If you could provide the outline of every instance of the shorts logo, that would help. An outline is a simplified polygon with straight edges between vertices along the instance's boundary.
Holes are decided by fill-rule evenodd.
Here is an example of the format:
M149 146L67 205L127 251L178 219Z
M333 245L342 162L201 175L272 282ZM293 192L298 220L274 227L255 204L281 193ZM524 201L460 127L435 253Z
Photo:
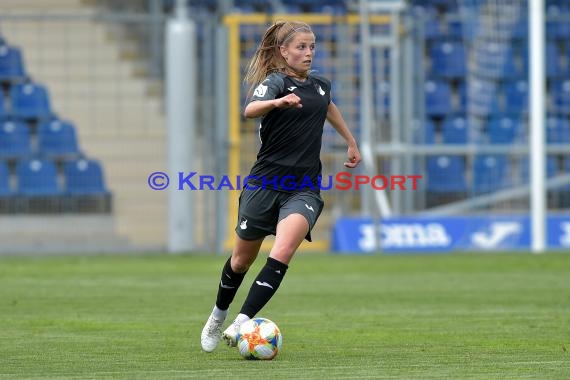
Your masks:
M241 222L240 223L240 229L244 230L247 229L247 219L243 218Z
M254 94L254 96L259 97L264 97L269 87L262 84L261 84L255 89Z
M308 205L308 204L305 203L305 206L306 208L314 213L314 211L313 207Z

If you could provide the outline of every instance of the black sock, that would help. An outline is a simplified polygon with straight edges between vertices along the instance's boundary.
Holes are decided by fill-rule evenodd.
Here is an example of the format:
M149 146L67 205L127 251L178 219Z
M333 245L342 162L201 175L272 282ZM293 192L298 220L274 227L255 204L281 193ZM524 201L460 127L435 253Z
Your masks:
M252 318L262 309L276 292L287 270L288 266L272 258L268 258L266 264L261 270L251 287L248 295L240 312Z
M221 278L219 285L216 303L216 306L221 310L227 310L229 306L233 300L247 272L241 273L236 273L232 270L231 265L231 256L225 264L222 271Z

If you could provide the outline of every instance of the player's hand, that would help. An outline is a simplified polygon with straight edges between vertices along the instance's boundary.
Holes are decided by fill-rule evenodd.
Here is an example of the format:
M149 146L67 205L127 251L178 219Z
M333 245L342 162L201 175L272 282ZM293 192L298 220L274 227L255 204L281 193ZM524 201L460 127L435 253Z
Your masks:
M280 108L302 108L301 99L296 95L292 93L278 99L277 107Z
M361 156L359 151L357 147L355 146L349 146L348 148L347 155L348 159L347 160L344 164L345 167L350 168L356 168L361 161Z

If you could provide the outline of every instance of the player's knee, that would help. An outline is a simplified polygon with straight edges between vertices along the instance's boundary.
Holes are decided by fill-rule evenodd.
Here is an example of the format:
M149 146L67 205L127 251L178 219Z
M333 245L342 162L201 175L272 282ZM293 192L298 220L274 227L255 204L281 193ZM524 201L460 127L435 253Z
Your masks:
M288 244L284 245L280 245L275 247L271 250L270 257L271 257L285 264L289 263L295 253L297 247L293 244L289 245Z
M253 263L254 259L252 260L251 258L243 256L237 255L233 255L235 256L232 256L231 264L232 270L236 273L243 273L247 271Z

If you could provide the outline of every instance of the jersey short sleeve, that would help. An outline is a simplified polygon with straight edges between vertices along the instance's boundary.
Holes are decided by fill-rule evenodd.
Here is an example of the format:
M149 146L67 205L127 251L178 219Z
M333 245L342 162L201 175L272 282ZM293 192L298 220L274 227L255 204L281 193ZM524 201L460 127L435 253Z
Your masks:
M284 82L282 76L277 73L274 73L269 75L266 79L255 88L251 97L250 101L261 100L269 100L277 98L279 94L283 93L284 86Z

